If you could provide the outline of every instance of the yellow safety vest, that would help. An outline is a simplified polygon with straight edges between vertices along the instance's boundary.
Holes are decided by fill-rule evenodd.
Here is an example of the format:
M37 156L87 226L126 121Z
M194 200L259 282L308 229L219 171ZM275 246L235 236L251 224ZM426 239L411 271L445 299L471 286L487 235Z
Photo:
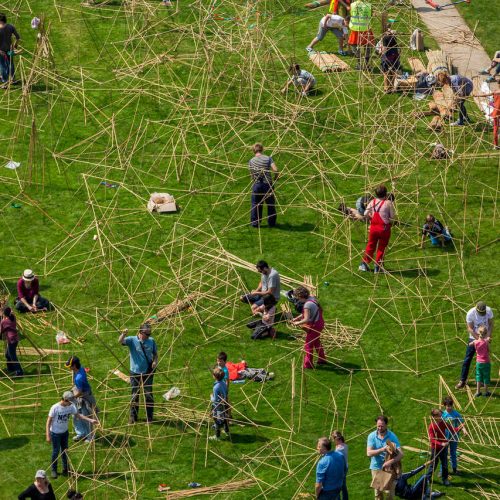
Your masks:
M368 31L370 29L371 13L371 5L361 0L351 3L351 15L350 22L349 26L350 30L358 32Z

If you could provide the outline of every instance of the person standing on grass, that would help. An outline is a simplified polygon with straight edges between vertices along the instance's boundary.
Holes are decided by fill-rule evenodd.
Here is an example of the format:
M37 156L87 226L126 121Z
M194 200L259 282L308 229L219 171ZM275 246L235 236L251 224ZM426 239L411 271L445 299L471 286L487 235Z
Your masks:
M31 269L25 269L22 276L17 283L17 292L18 296L15 303L16 309L21 313L31 312L34 313L50 309L50 302L39 294L39 280Z
M292 320L292 325L301 327L306 333L305 345L304 346L305 354L303 368L308 369L314 368L313 355L314 350L316 350L318 357L317 365L327 364L325 353L320 338L321 333L325 326L322 309L319 303L315 297L311 296L309 290L304 287L298 287L294 292L295 299L303 305L302 313Z
M20 40L20 36L14 26L7 23L7 18L4 13L0 13L0 75L1 83L6 84L13 79L15 70L13 58L15 49L17 48L18 41ZM15 42L11 41L14 36Z
M73 371L73 382L74 386L72 390L74 396L73 403L77 408L79 414L87 416L92 415L96 412L96 402L89 383L85 369L81 364L79 358L75 356L71 356L66 363L65 366ZM92 427L86 421L73 417L73 423L76 435L73 437L73 441L85 440L87 442L91 442L93 438L92 431Z
M265 261L261 260L257 262L256 267L257 271L261 274L261 278L258 287L250 293L241 296L240 299L242 302L251 304L252 314L256 314L259 307L264 304L264 298L268 295L273 295L277 303L280 298L280 274Z
M264 203L267 204L267 219L269 227L275 227L277 218L275 202L274 187L279 175L278 168L271 157L263 154L264 146L257 142L253 147L254 156L249 162L249 169L252 182L251 213L251 223L252 227L259 228L263 218L263 211Z
M349 17L350 10L351 0L331 0L329 7L329 13L342 16L344 18Z
M59 454L61 454L63 467L62 473L64 477L69 474L67 454L69 433L69 419L73 414L77 418L88 422L91 424L98 424L97 420L79 414L77 408L72 404L73 394L71 391L65 391L61 401L53 405L49 412L46 424L46 441L52 443L52 453L51 478L58 478L57 466Z
M35 475L35 479L33 484L32 484L21 493L18 496L18 500L24 500L28 499L35 500L56 500L56 498L52 486L48 480L47 475L45 470L38 470Z
M448 440L447 435L459 432L463 428L463 423L457 427L452 426L452 424L443 420L441 410L437 409L433 409L431 412L431 422L428 428L428 434L431 450L431 456L429 468L427 472L428 481L431 482L433 473L435 471L438 460L441 464L441 474L443 485L447 486L451 485L448 479L449 472L448 467Z
M376 198L370 201L367 205L364 216L370 219L370 225L368 239L363 260L359 267L359 271L370 271L369 264L373 259L373 256L376 250L375 265L375 273L384 272L383 265L383 260L385 251L390 239L391 233L391 227L395 220L396 216L393 202L388 197L387 189L385 185L381 185L375 189Z
M445 408L442 412L442 419L454 428L461 428L465 434L465 430L463 427L464 420L462 416L458 411L454 409L454 402L452 397L448 396L443 399L443 405ZM458 475L457 452L460 435L460 431L451 433L448 429L446 437L447 437L449 444L449 452L453 475Z
M401 67L400 58L400 51L396 34L393 30L388 29L381 38L381 67L384 78L384 93L391 93L395 91L395 86L394 86L397 74Z
M488 398L491 394L488 390L488 386L490 383L491 368L489 352L489 347L491 339L488 335L488 329L482 324L477 330L478 338L470 343L475 349L477 354L476 363L476 372L477 390L475 397L481 397L481 386L484 386L485 390L484 396Z
M342 487L341 492L341 496L342 500L348 500L348 491L346 481L348 469L348 446L345 442L344 436L342 435L340 431L336 430L332 433L331 439L335 446L335 451L340 453L344 456L345 464L345 469L346 473Z
M494 324L493 312L491 308L487 306L484 301L479 301L474 308L471 308L466 315L467 330L469 335L466 351L462 366L461 377L455 388L460 389L464 388L467 382L470 366L475 353L475 349L471 342L479 338L477 331L479 327L483 325L487 328L488 336L491 337L493 332Z
M217 367L213 370L213 376L215 380L211 396L212 410L212 414L214 421L215 434L209 437L210 440L219 440L221 436L221 430L224 430L225 434L229 437L228 414L229 409L228 406L228 394L227 385L224 381L224 372L221 368Z
M6 348L5 355L7 363L7 370L9 373L13 373L17 376L22 376L23 372L22 368L17 357L17 347L19 342L19 338L17 329L16 318L10 307L6 307L3 311L3 316L0 325L0 331L2 339L6 342Z
M351 47L358 60L357 70L370 70L369 62L370 64L371 49L375 44L374 36L370 27L372 15L372 8L370 2L363 0L356 0L350 4L350 21L349 25L350 33L348 43Z
M317 446L317 450L321 457L317 463L316 470L315 497L319 500L338 500L344 483L347 467L343 454L336 451L332 451L332 442L328 437L323 437L318 440Z
M324 39L326 35L329 31L335 35L338 41L339 55L343 56L347 55L344 49L344 38L346 38L348 33L347 22L343 17L333 14L327 14L320 20L317 35L306 48L307 52L312 52L315 45Z
M403 457L403 453L398 438L392 431L388 430L388 417L381 415L376 418L377 429L368 435L367 442L367 456L371 458L370 467L372 474L372 478L376 477L378 471L384 469L388 471L399 463ZM380 500L386 499L389 500L394 500L396 482L393 481L389 490L386 491L375 489L375 499ZM386 461L386 454L391 452L390 444L394 445L397 452L394 458Z
M130 354L130 372L131 398L129 424L134 424L138 419L140 391L142 386L144 394L147 419L148 425L153 421L154 403L153 390L154 372L158 363L158 356L157 347L155 342L151 337L151 326L146 323L141 325L136 336L126 336L129 330L125 330L119 337L119 343L128 347Z

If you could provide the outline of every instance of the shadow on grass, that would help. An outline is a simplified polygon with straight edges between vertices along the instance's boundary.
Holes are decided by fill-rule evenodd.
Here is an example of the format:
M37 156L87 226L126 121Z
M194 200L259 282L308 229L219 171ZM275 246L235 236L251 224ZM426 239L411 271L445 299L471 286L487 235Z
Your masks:
M387 273L393 275L409 278L415 278L423 276L431 277L439 275L441 271L438 269L407 269L405 270L388 270Z
M315 225L307 222L303 222L303 223L295 225L293 225L289 223L278 223L276 224L274 229L285 230L283 231L302 232L309 232L314 230L315 226Z
M246 434L231 434L231 443L236 444L243 444L262 443L267 442L270 440L263 436L254 434L250 435Z
M23 447L28 444L30 440L27 436L19 436L15 437L0 439L0 452L10 450L17 449Z
M327 364L323 364L316 368L316 371L331 371L340 373L353 372L359 371L362 367L360 365L348 362L337 363L333 362L328 362Z
M109 447L117 448L125 446L128 447L132 447L136 446L136 441L129 436L120 434L111 434L113 433L102 436L96 436L96 445L104 448Z

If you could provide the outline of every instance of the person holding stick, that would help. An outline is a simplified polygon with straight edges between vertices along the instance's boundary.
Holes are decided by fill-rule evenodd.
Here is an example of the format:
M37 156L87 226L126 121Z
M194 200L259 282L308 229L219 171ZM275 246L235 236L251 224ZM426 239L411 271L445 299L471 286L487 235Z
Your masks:
M139 400L141 385L144 393L147 419L147 424L151 423L153 419L154 404L153 391L153 384L154 372L158 363L158 356L157 347L155 342L151 337L151 326L146 323L141 325L136 336L126 336L129 330L126 330L120 334L119 343L129 348L130 356L130 370L131 400L129 424L134 424L138 419Z
M50 302L39 294L39 280L31 269L26 269L17 283L17 293L18 295L15 304L16 309L21 313L46 311L51 308Z

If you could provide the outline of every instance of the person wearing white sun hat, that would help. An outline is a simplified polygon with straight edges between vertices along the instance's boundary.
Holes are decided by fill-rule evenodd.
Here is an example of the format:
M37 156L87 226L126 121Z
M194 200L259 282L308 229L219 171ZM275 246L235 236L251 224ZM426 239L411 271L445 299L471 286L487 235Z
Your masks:
M18 295L15 304L16 309L21 313L31 312L34 313L49 310L51 307L50 301L39 294L39 280L31 269L25 269L21 277L17 283L17 293Z

